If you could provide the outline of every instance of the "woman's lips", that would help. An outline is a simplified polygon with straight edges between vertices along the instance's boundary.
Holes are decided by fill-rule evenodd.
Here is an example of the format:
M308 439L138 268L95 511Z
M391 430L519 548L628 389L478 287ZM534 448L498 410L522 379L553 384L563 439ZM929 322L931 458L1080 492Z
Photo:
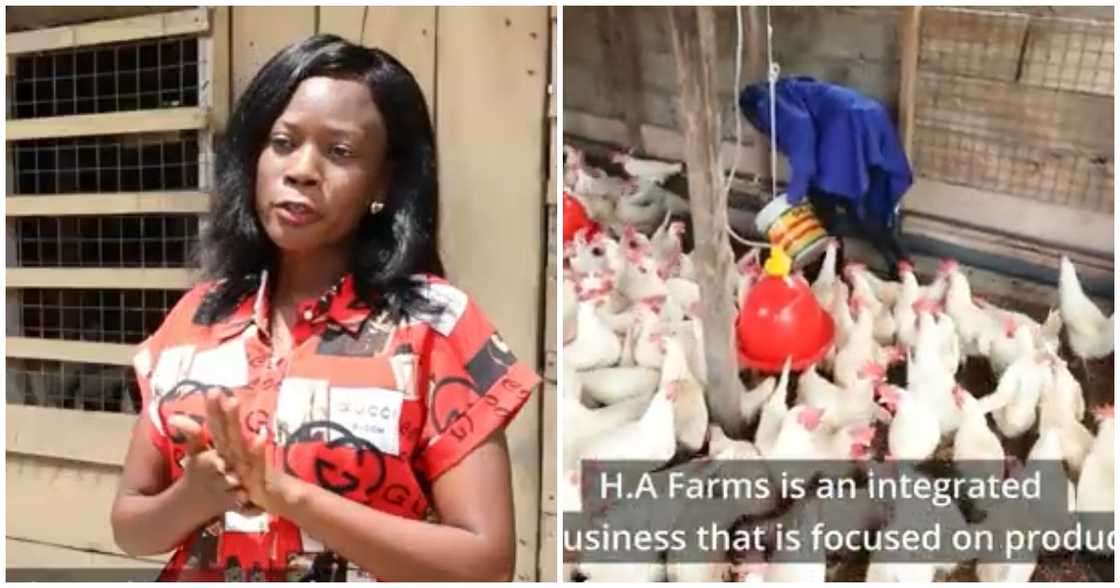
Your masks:
M275 206L278 216L282 222L291 226L298 227L304 226L312 223L319 219L321 215L316 210L309 206L304 204L292 202L281 202Z

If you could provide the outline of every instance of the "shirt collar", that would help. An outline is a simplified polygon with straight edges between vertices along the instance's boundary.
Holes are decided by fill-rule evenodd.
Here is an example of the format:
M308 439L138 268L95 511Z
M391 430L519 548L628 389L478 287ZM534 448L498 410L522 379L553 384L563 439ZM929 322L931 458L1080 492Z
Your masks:
M357 296L353 276L348 273L333 287L317 299L310 299L300 302L297 306L297 324L309 323L315 325L328 320L353 335L359 333L365 320L369 317L371 312L367 304ZM231 315L214 326L215 334L220 341L243 333L250 324L255 324L261 332L268 333L270 329L270 306L268 296L268 270L262 270L256 294L242 301Z

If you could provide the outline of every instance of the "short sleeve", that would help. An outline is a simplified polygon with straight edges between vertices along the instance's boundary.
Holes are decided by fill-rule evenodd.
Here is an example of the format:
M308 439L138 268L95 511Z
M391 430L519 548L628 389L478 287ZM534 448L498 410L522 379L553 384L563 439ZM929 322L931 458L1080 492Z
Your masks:
M426 397L425 417L415 467L430 482L455 465L496 431L507 426L530 397L532 389L541 381L537 374L517 359L474 301L464 296L464 304L451 311L454 316L431 331L425 355L421 360L423 373L429 387Z
M169 312L157 330L137 346L132 363L141 398L141 406L136 434L145 434L168 460L172 460L172 447L160 414L158 400L153 380L159 378L160 372L172 372L170 364L187 360L186 347L177 345L176 341L183 336L186 327L191 321L200 301L209 289L209 285L200 285L187 292Z

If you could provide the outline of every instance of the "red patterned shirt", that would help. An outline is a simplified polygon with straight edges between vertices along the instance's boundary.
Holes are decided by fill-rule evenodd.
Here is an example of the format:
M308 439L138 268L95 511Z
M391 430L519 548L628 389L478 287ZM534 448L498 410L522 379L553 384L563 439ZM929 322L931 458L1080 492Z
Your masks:
M263 273L257 296L245 299L230 316L208 325L198 318L212 285L198 285L181 299L155 334L142 344L134 362L143 398L142 428L165 457L173 480L181 476L186 439L167 424L169 416L180 413L203 422L205 393L213 388L239 399L244 433L254 435L264 426L280 463L289 473L378 510L414 520L430 516L430 484L515 416L540 378L513 355L471 297L441 279L423 275L425 297L442 308L393 323L376 315L356 296L350 275L322 298L299 304L297 323L292 327L293 349L287 356L273 359L268 337L267 273ZM160 580L350 580L373 579L285 519L267 514L250 518L231 511L196 530L173 554Z

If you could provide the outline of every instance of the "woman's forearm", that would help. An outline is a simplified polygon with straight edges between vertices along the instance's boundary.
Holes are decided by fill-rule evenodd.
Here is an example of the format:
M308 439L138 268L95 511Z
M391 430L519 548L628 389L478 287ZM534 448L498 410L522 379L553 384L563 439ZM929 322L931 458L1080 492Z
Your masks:
M463 528L404 518L377 510L340 496L320 487L299 481L297 489L274 507L275 513L288 519L351 562L375 575L381 581L509 581L513 572L513 558L506 548L479 534Z
M194 503L185 491L184 479L180 478L158 494L148 495L133 493L119 495L114 504L111 519L115 543L126 553L135 556L155 555L168 552L180 545L190 533L200 527L213 516L206 505Z

